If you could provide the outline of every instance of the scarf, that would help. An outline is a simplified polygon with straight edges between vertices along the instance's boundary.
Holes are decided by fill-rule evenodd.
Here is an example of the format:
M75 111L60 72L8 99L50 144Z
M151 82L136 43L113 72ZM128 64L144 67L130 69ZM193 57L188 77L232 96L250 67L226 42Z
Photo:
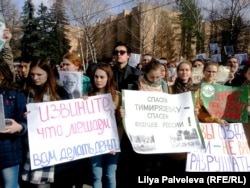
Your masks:
M200 87L197 85L193 84L192 80L190 77L187 83L183 83L183 80L177 77L173 86L174 90L174 92L175 94L182 93L190 91L194 91L198 89Z
M250 86L250 81L246 79L243 83L242 86L248 86L246 85Z
M33 103L34 95L35 91L34 93L34 90L31 90L28 94L27 99L27 103ZM48 90L43 96L43 98L41 102L49 102L50 100L50 94Z
M146 84L147 85L151 87L157 87L161 86L162 87L162 91L165 93L168 93L168 90L166 82L162 79L160 79L157 81L153 83L149 81L145 75L142 76L138 79L140 80Z

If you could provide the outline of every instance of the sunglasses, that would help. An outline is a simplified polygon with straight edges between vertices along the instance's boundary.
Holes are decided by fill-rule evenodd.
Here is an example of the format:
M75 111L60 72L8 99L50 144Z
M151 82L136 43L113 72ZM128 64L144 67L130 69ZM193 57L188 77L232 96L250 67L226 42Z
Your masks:
M120 50L115 50L113 54L116 55L121 54L119 55L123 55L128 51Z

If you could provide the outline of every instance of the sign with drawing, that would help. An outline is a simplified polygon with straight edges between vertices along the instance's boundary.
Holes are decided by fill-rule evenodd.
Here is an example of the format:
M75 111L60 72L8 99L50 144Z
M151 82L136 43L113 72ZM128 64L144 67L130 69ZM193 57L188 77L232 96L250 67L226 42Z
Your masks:
M123 106L125 110L124 124L126 132L132 145L134 151L141 154L158 153L174 153L191 151L203 147L203 139L201 135L196 117L194 113L194 106L191 92L187 92L182 94L176 94L174 95L165 93L145 91L124 90L122 91L123 101Z
M81 98L82 96L82 78L83 74L82 72L72 71L59 71L59 79L60 83L68 93L70 98L72 99L75 98Z
M200 53L202 54L197 54L196 57L196 59L202 59L202 60L206 59L206 53Z
M224 46L224 51L226 55L230 56L234 55L234 47L232 46Z
M218 43L210 43L209 46L211 54L217 54L218 52Z
M242 53L240 54L235 54L234 56L238 59L239 65L243 64L241 63L247 60L248 58L247 53Z
M226 86L218 84L214 84L202 83L201 86L201 92L200 96L203 102L204 106L211 116L223 119L229 122L238 122L247 123L248 121L248 114L247 110L248 100L248 86L242 86L236 87Z
M218 62L218 63L222 62L221 55L222 54L213 54L212 56L211 54L210 60L213 61Z

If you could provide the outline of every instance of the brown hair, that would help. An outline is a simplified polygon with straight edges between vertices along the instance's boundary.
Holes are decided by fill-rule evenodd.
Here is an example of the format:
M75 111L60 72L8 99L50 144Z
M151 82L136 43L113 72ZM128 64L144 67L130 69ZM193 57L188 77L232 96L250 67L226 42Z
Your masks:
M63 59L67 59L76 66L80 67L79 68L78 72L79 71L82 71L83 69L83 67L80 57L76 56L78 55L74 53L66 53L63 57Z
M45 71L47 74L47 80L44 84L40 86L36 86L33 81L32 81L30 72L29 73L26 84L25 89L26 96L28 96L29 93L32 89L34 92L33 101L36 102L42 102L44 94L49 91L50 97L50 101L54 101L59 100L61 99L57 92L57 90L59 86L57 82L56 77L49 63L46 59L34 59L31 63L30 67L30 71L35 67L38 67Z
M219 66L218 62L212 61L208 61L204 63L203 72L207 69L207 67L211 66L209 65L216 66L218 70Z
M163 68L161 67L161 63L157 60L154 58L152 58L151 61L144 66L144 73L146 74L152 70L155 70Z
M116 83L114 77L113 72L109 64L105 63L98 63L93 70L93 74L91 76L91 81L92 87L89 93L90 96L94 95L98 92L98 88L96 86L94 82L95 72L99 69L104 71L105 72L106 72L108 79L107 78L107 83L105 87L105 93L111 93L113 101L114 99L115 101L116 93Z

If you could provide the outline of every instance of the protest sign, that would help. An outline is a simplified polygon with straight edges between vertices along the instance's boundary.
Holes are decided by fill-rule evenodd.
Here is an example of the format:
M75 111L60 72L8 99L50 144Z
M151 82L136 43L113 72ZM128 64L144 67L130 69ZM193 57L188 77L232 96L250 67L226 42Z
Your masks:
M4 29L6 28L4 19L1 5L0 8L0 50L1 52L4 46L6 41L3 37Z
M224 50L225 54L229 56L230 54L231 56L234 55L234 47L232 46L224 46Z
M247 141L242 124L243 123L231 123L227 126L223 126L219 124L213 123L199 123L205 140L205 148L192 152L188 153L187 158L186 171L190 171L195 172L199 171L206 172L242 172L250 171L250 153Z
M4 95L0 94L0 131L6 130L5 129L5 116L4 109L3 96Z
M215 82L221 84L223 84L227 82L229 78L230 68L231 67L227 66L220 65L219 67L218 65L218 70L215 78ZM202 78L204 77L203 74L203 67L192 67L192 79L193 83L197 84L201 82Z
M194 84L200 83L203 77L203 67L192 67L192 80Z
M102 95L94 96L90 97L86 100L82 99L78 99L64 100L52 102L32 103L27 104L28 116L28 133L30 153L31 168L34 169L79 159L107 153L111 151L120 152L120 145L117 130L117 128L112 98L110 94L104 94Z
M234 56L238 59L239 65L243 65L241 64L248 59L248 57L247 53L243 53L239 54L234 54Z
M213 54L212 56L211 54L210 60L212 61L219 62L217 63L222 62L221 58L221 54Z
M128 64L133 67L134 67L138 66L136 65L140 63L141 55L141 54L130 53L130 56Z
M188 92L180 94L170 94L158 92L127 90L122 90L123 102L123 106L125 110L124 124L126 132L132 145L134 152L145 154L148 153L175 153L191 151L197 148L203 147L203 140L194 111L194 106L191 92Z
M202 60L206 59L206 53L199 53L201 54L196 54L196 59L202 59Z
M74 98L78 98L82 97L83 93L83 86L82 82L83 72L71 71L59 71L59 82L64 88L68 93L70 98L72 99Z
M218 52L218 43L210 43L210 46L209 44L211 54L217 54Z
M225 66L221 65L218 67L218 70L215 78L215 82L223 85L224 84L229 80L230 67L229 66Z
M209 113L212 116L216 118L220 118L225 120L229 122L236 122L247 123L248 121L247 105L248 103L248 87L246 86L242 86L236 87L226 86L218 84L214 84L202 83L201 86L201 90L200 95L203 102L205 108Z

